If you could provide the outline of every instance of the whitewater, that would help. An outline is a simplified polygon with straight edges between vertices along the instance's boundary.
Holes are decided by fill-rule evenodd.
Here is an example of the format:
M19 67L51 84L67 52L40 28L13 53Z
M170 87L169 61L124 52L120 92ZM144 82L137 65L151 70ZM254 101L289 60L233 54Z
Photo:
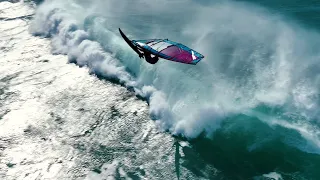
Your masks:
M319 114L320 100L319 94L320 86L320 35L317 30L304 27L288 17L281 16L269 10L249 3L230 1L211 2L186 0L131 1L101 0L86 1L64 0L48 0L32 8L22 2L18 3L1 2L1 19L9 18L5 9L15 6L29 8L25 13L35 11L22 30L32 38L38 38L41 44L47 44L43 51L51 65L47 67L40 60L31 68L42 68L50 82L58 81L55 86L44 87L38 95L50 96L49 101L50 109L55 109L54 113L44 116L54 118L57 111L60 119L72 117L64 126L48 124L50 130L61 127L52 137L59 139L52 144L67 147L53 150L54 154L69 154L62 159L69 159L70 164L64 165L56 164L57 176L51 179L62 177L75 161L82 161L76 167L78 177L71 175L66 177L80 178L102 178L106 176L115 177L158 179L170 179L176 176L183 178L202 178L207 179L227 177L231 179L256 178L262 174L280 179L284 176L311 179L320 177L316 172L316 166L319 162L320 144ZM123 40L118 31L119 27L132 39L166 38L185 44L203 54L205 58L195 66L161 60L155 65L148 64L137 56ZM97 151L102 151L114 141L122 147L117 151L129 153L126 157L120 155L113 159L104 155L93 166L85 164L86 159L77 156L90 140L96 138L97 144L90 146ZM3 110L1 124L3 129L13 126L21 126L32 132L46 127L45 122L35 130L24 121L14 125L9 119L19 119L19 112ZM183 154L197 160L196 170L190 169L190 159L185 171L172 165L179 157L180 146L184 149ZM1 60L1 64L8 63L14 68L17 62L13 62L10 54ZM102 158L109 158L108 163L93 172L87 173L103 162ZM33 112L44 111L37 102L32 102ZM119 117L118 121L105 122L101 116ZM13 180L18 172L9 168L7 164L5 173L12 175ZM85 138L84 142L74 144L70 137ZM29 92L23 96L21 101L26 101L33 93ZM0 28L7 27L10 20L4 20ZM71 110L80 107L78 103L82 103L86 106L75 112ZM86 114L86 107L94 111L99 108L98 112ZM121 138L113 134L113 129L122 133ZM7 129L0 137L11 137ZM90 131L76 132L79 130L89 126ZM59 155L55 156L52 161L60 163ZM0 44L4 47L7 41L2 38ZM245 161L249 162L247 167L240 168ZM123 136L133 137L130 143ZM10 68L4 68L0 71L8 73ZM125 164L126 170L119 168L121 163ZM7 53L11 51L2 47L1 51ZM15 157L7 151L6 157ZM231 160L224 165L223 158ZM43 115L39 113L35 119L40 119ZM233 157L232 153L240 153L238 157ZM229 169L239 167L239 172ZM246 161L239 157L244 153ZM140 174L133 177L132 171ZM85 172L79 173L84 165ZM266 165L259 169L259 163ZM157 174L157 165L159 169L161 175ZM23 91L26 85L18 88ZM299 166L301 159L306 161ZM276 160L268 162L273 156ZM98 135L87 137L91 133ZM137 156L146 158L137 160ZM171 149L174 144L178 149ZM208 158L208 162L200 160ZM175 141L181 141L178 146ZM37 166L31 166L30 171ZM128 130L132 126L135 130ZM16 159L17 163L23 159Z
M188 137L197 137L203 130L210 134L218 127L221 121L232 114L247 113L273 125L278 125L297 130L314 145L316 149L320 147L318 127L310 124L318 121L319 93L319 55L317 48L319 34L284 22L281 18L270 15L258 8L248 10L245 5L228 2L214 4L208 8L191 1L163 1L161 7L157 4L145 1L132 2L104 1L85 2L63 1L47 1L37 10L37 14L30 29L32 34L52 37L53 54L67 54L70 62L74 62L80 66L88 66L91 72L110 79L115 79L129 88L133 88L136 93L150 101L150 114L165 130ZM178 39L182 42L196 48L207 56L198 66L190 66L162 61L156 66L149 65L137 58L117 33L117 27L123 28L131 37L148 38L156 37L161 38ZM260 106L281 108L279 116L262 113L254 109ZM186 15L182 17L181 13L196 10L190 16ZM308 134L308 129L312 129L312 134Z

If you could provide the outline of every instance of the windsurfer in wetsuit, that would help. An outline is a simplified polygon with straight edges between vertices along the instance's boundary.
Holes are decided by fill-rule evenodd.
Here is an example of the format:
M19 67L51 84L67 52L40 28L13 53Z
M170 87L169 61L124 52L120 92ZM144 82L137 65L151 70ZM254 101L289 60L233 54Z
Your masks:
M151 64L153 64L157 63L159 59L158 56L151 57L151 53L145 50L142 52L144 52L144 56L147 62Z

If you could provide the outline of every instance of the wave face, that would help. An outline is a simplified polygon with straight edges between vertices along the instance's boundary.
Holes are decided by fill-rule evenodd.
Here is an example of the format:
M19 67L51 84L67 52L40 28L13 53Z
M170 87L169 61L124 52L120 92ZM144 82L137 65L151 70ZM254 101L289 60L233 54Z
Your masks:
M202 1L159 0L155 1L140 0L134 1L101 0L85 1L63 0L46 1L38 7L36 16L31 25L30 32L36 35L52 38L52 53L68 55L69 61L89 68L91 73L116 81L134 90L138 95L147 99L150 106L150 115L163 130L191 139L203 134L207 137L212 137L219 129L224 135L240 131L254 136L247 145L250 152L275 139L306 152L320 153L319 109L320 103L319 91L320 87L320 37L318 32L301 26L289 18L271 14L268 10L249 4L229 1L225 2L206 3ZM203 54L205 58L195 66L188 65L161 60L155 65L151 65L138 58L118 34L119 26L131 39L166 38L183 43Z

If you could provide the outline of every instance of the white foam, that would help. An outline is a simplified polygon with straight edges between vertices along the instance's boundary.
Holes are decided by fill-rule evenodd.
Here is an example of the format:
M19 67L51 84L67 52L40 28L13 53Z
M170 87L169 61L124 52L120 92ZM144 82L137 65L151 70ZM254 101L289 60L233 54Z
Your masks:
M289 112L293 111L297 113L303 112L305 116L317 115L319 84L319 76L315 73L320 70L315 66L319 61L319 52L309 49L319 47L319 34L302 28L280 17L270 14L263 9L246 3L226 2L209 5L204 7L195 2L188 1L184 2L163 0L158 4L144 0L119 2L114 0L104 1L97 0L90 3L58 0L45 2L39 9L31 29L34 34L53 35L52 43L54 52L68 54L70 60L74 61L78 64L88 66L91 72L111 78L117 79L124 84L133 87L139 95L146 97L150 102L150 116L156 120L159 126L176 134L181 134L188 137L195 137L203 131L210 134L220 127L220 122L224 119L225 114L242 112L262 104L279 106ZM151 65L139 59L120 37L117 29L121 26L130 37L138 39L160 37L164 37L181 41L205 55L205 59L196 66L190 66L172 62L160 60L156 65ZM314 84L307 90L309 94L304 93L299 87L307 87L308 84ZM154 21L146 23L151 14ZM184 13L192 10L196 13L188 14ZM173 28L166 25L175 22ZM296 103L292 106L287 106L292 102ZM179 22L174 19L179 17ZM93 15L100 17L95 19Z
M271 172L267 174L263 174L263 177L272 178L270 179L279 180L283 180L282 176L280 176L282 175L276 172Z

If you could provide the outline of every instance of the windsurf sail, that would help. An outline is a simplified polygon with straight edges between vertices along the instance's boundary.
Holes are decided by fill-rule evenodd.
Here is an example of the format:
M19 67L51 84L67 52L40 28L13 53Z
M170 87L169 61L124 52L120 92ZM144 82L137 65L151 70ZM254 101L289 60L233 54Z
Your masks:
M167 39L149 39L147 40L132 40L132 43L140 49L142 49L146 50L155 55L161 58L165 59L182 63L191 64L196 65L202 58L203 60L204 56L196 51L180 43L175 42Z

